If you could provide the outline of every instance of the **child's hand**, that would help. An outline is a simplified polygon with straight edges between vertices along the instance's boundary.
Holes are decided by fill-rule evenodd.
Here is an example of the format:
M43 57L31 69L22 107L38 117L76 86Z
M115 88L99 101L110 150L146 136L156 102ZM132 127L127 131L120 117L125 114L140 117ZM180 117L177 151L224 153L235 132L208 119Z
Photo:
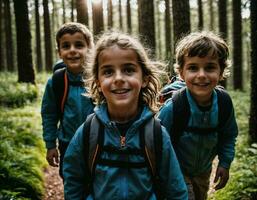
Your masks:
M218 183L217 182L219 183L215 186L215 190L218 190L223 188L223 186L224 188L229 178L229 170L222 167L218 167L216 173L214 181L214 183Z
M54 167L58 167L59 165L59 154L57 149L55 148L51 149L48 149L47 151L46 160L48 161L49 165L53 166Z

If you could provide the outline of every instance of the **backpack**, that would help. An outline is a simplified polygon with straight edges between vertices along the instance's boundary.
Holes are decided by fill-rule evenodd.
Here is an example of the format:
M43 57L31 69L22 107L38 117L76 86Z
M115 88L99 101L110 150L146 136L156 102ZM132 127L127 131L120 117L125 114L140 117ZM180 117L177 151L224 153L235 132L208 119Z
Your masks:
M228 120L231 114L233 107L232 101L229 95L222 86L217 86L216 85L215 90L217 94L218 102L218 123L217 127L211 128L188 127L188 123L190 116L190 109L189 104L186 93L186 87L180 89L174 92L171 99L173 103L173 114L174 118L173 121L173 125L171 129L172 134L173 132L172 143L175 147L180 137L184 131L187 131L192 132L198 134L207 134L211 132L218 131L219 134L220 129L221 130ZM220 137L220 134L217 136Z
M140 127L140 143L141 149L128 149L124 150L112 147L107 146L103 146L104 142L104 129L103 125L94 113L91 113L87 118L83 126L83 137L84 149L86 165L86 182L89 189L86 194L92 193L92 183L94 178L95 172L95 168L97 163L102 165L113 166L123 168L138 168L147 167L150 169L153 180L153 184L154 190L158 199L164 199L163 194L161 191L159 172L161 160L162 160L162 134L160 121L156 118L152 118ZM110 152L116 154L123 154L127 155L129 154L144 155L146 162L138 162L136 163L124 161L109 160L100 158L100 156L103 151Z
M185 86L185 82L183 80L176 76L173 76L170 80L170 82L164 86L160 93L158 97L159 102L162 104L168 99L172 97L173 92L174 92L180 89L180 88Z
M54 67L53 67L55 71L53 73L52 80L53 90L56 97L56 104L58 111L59 119L62 119L65 105L69 91L69 87L70 85L78 87L83 86L83 82L81 81L70 81L68 77L67 72L66 66L62 61L61 63L60 61L56 63Z

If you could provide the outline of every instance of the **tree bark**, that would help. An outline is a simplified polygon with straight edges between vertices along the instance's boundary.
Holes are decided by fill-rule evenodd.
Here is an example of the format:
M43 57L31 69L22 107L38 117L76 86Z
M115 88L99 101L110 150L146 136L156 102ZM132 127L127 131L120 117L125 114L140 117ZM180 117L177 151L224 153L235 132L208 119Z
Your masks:
M36 33L36 61L37 65L36 67L39 72L42 71L43 67L42 63L42 59L41 44L41 31L39 12L39 4L38 0L35 0L35 17Z
M139 29L139 33L141 36L142 41L152 50L152 55L155 55L155 50L156 46L155 39L155 33L154 14L154 4L153 0L138 0L138 13Z
M257 100L256 102L257 96L257 47L257 1L252 0L250 4L250 9L251 17L250 15L251 25L251 74L251 92L250 99L251 97L249 124L249 131L251 138L251 142L257 142Z
M77 16L77 22L81 23L87 26L88 26L89 22L88 24L88 10L87 1L83 0L76 0L76 4Z
M99 34L104 30L103 19L103 9L102 0L98 2L92 2L93 12L93 31L94 35L98 35Z
M52 47L52 37L51 30L49 13L48 4L48 0L43 0L44 18L44 32L45 50L45 60L46 70L48 71L52 71L53 62Z
M233 71L233 81L234 89L242 90L243 89L242 82L242 26L241 7L241 0L233 0L233 25Z
M17 41L17 47L18 69L18 82L22 82L35 83L35 76L33 67L32 56L31 39L31 35L29 22L28 11L27 0L13 0L14 4L15 18L16 23Z

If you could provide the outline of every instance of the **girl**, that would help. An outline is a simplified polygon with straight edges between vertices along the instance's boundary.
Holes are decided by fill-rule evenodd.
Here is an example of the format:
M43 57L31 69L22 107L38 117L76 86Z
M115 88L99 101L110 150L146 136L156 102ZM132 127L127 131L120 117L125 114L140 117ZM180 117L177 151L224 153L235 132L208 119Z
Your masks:
M140 149L140 127L150 119L154 117L154 114L157 110L157 99L156 97L160 84L157 74L160 72L157 68L157 64L150 61L142 45L135 39L130 36L119 33L106 33L101 37L97 43L91 73L89 84L89 93L97 105L94 111L97 118L103 125L104 129L104 139L103 146L111 148L117 151L132 149ZM65 196L66 200L86 199L157 199L153 186L153 182L151 172L147 167L139 168L118 167L103 163L96 163L93 180L90 186L86 185L86 165L83 152L83 124L77 131L70 144L64 158ZM162 158L159 172L161 181L162 194L167 199L187 199L187 189L168 135L165 129L162 127ZM109 160L119 162L130 161L141 162L145 160L144 156L136 154L132 155L118 155L113 152L104 151L99 157L103 160ZM90 189L89 196L85 193Z

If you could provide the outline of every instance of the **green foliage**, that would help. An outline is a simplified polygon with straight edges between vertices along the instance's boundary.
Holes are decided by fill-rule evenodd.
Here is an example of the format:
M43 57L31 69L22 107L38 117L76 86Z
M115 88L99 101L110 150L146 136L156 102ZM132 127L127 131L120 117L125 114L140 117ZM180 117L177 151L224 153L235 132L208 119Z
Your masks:
M27 200L31 199L36 200L42 199L44 191L43 182L43 173L42 168L46 166L45 155L45 151L41 135L42 133L40 116L39 103L28 103L32 100L26 101L26 106L24 103L22 108L13 107L11 108L0 106L0 184L0 199L7 200L13 199L18 200ZM14 76L11 75L7 77L1 77L1 85L3 83L7 86L14 83ZM38 90L34 85L37 95L41 93L36 90ZM24 99L26 95L21 94ZM27 88L32 87L28 85ZM14 106L20 105L19 103ZM28 92L24 90L25 93ZM2 85L0 87L3 88Z
M13 107L18 107L23 106L37 99L38 95L38 90L36 86L31 84L25 83L18 83L15 79L15 74L7 73L0 73L0 105L4 106Z
M253 196L257 194L257 144L253 144L249 147L248 140L248 121L250 100L249 99L249 93L245 92L230 92L232 97L235 109L236 116L239 128L239 135L237 139L235 160L233 161L232 166L230 170L230 177L229 181L227 185L224 189L218 191L209 199L214 199L225 200L229 199L238 200L244 199L245 200L250 200L255 198Z

